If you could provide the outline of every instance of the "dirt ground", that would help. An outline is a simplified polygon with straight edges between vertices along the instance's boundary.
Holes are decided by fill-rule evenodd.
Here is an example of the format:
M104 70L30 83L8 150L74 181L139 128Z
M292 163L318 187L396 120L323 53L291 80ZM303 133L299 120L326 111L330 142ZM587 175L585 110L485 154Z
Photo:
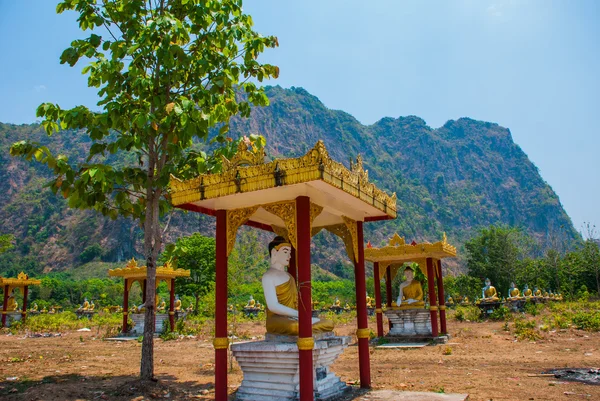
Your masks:
M545 339L535 342L516 342L513 336L503 330L503 322L471 323L450 321L449 326L451 337L449 344L418 349L371 349L371 372L373 388L379 389L468 393L471 400L600 400L600 386L561 381L552 377L534 376L553 368L600 367L600 334L574 330L545 333ZM139 368L141 346L137 341L111 342L95 338L93 332L67 332L58 337L40 338L0 335L0 399L25 401L42 400L100 400L135 401L159 399L180 400L208 400L214 397L213 350L210 337L186 338L170 341L156 340L155 371L159 382L150 386L141 385L136 379ZM348 383L358 382L359 374L357 347L352 344L333 365L333 370ZM243 378L235 361L228 377L230 394L234 393ZM240 331L252 336L264 335L264 325L257 322L244 324ZM338 335L352 335L355 327L350 324L335 328ZM360 400L360 391L356 388L347 399ZM370 323L373 330L375 326L373 318Z

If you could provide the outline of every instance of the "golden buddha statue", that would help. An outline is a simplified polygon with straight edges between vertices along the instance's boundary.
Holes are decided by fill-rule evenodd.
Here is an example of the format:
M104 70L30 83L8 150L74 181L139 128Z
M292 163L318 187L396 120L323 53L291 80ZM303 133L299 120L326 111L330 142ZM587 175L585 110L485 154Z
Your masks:
M404 309L423 308L424 306L422 285L420 281L414 279L414 273L411 267L405 267L404 274L406 277L406 281L402 282L399 287L399 294L396 303L399 308Z
M372 304L372 299L368 294L367 292L366 295L366 304L367 308L371 308L373 307Z
M166 309L166 302L162 298L161 301L159 305L157 301L157 312L164 313ZM158 301L158 298L157 299Z
M521 299L520 292L518 288L516 287L514 282L511 282L511 287L508 292L508 299L511 300L516 300Z
M7 307L6 310L10 312L12 312L17 311L18 307L18 303L16 301L14 296L14 292L12 292L8 299L7 303Z
M190 304L186 310L186 311L190 313L194 311L194 305L195 304L191 303Z
M341 303L338 297L336 297L333 305L335 307L341 307Z
M266 312L267 316L266 321L266 325L267 333L274 334L298 336L298 294L295 279L285 270L289 263L292 247L282 236L276 236L268 246L270 258L270 267L265 273L262 278L262 284L267 306ZM312 317L312 329L313 333L329 332L333 330L333 322L329 320L316 318Z
M245 308L255 308L256 302L253 297L253 295L250 295L250 297L247 304L246 304Z
M344 305L344 309L345 311L349 311L351 310L351 306L346 302L345 307Z
M89 311L94 311L95 307L95 305L93 301L91 301L89 307Z
M464 296L463 301L462 299L461 305L470 305L470 301L468 297L469 296Z
M55 314L56 312L54 307L51 307L48 313L51 314Z
M233 311L232 312L234 311L234 307L233 304L230 304L229 307L229 311Z
M174 311L181 311L182 305L182 303L178 296L174 304Z
M485 287L482 288L482 301L487 302L494 302L499 301L498 295L496 289L491 284L490 278L486 278L485 281Z
M38 312L38 307L37 303L34 302L32 307L30 308L30 312Z
M47 313L47 311L46 307L43 307L41 311L42 315L43 314Z
M446 305L449 306L454 306L454 301L452 297L453 296L448 296L448 298L446 302Z
M541 297L542 295L542 291L536 287L535 286L534 292L534 296L537 297Z
M533 293L531 289L530 290L527 284L524 286L523 295L525 297L529 297L533 296Z
M88 311L90 307L90 303L88 301L86 297L84 300L84 302L81 308L82 311Z

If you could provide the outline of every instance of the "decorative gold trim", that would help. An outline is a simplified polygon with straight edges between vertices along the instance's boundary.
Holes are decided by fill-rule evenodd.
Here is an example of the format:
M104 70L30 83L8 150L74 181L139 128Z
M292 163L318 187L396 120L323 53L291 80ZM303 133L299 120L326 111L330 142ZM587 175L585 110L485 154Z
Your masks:
M439 307L438 305L438 310L443 311L447 310L446 309L446 306L444 305L440 305Z
M314 338L312 337L305 337L303 338L299 337L297 341L297 345L299 350L313 350L314 348Z
M222 349L228 349L229 345L229 338L225 337L221 338L215 337L213 341L213 345L215 350Z
M354 220L346 216L342 216L344 223L346 226L351 237L352 242L352 246L354 257L354 261L358 263L358 243L357 222Z
M383 309L381 308L377 308L373 311L376 313L383 313Z
M138 266L136 261L133 259L128 262L124 268L120 268L108 270L109 277L122 277L127 280L128 290L129 290L135 281L140 282L140 284L143 288L143 280L147 278L147 266ZM156 266L156 281L157 285L162 280L167 280L167 286L170 287L169 279L179 277L190 277L190 270L187 270L179 268L175 269L168 261L162 266Z
M227 236L227 255L229 256L235 245L237 234L239 227L248 221L251 216L255 213L258 207L249 207L251 208L246 208L227 210L226 216Z
M295 199L291 201L284 201L259 206L265 210L277 216L283 220L287 234L288 235L283 237L288 239L295 250L297 249L296 228L297 217L296 214L296 204Z
M345 245L346 251L348 256L352 261L356 261L354 250L354 246L352 236L350 232L345 224L338 224L325 227L326 230L341 238Z
M28 275L22 271L17 276L17 278L6 278L0 277L0 285L3 286L9 285L9 292L13 290L14 288L18 288L33 285L41 285L41 280L34 279L30 279Z
M432 306L429 306L429 310L432 311L437 311L438 309L438 307L434 305L430 305Z
M356 335L358 339L366 338L370 338L370 329L368 328L360 328L356 330Z
M129 313L127 311L123 311L123 315L127 316Z
M310 205L310 217L311 237L312 235L312 227L315 220L322 212L324 208L321 206L311 202Z
M389 195L368 181L368 172L364 170L360 156L350 170L341 164L331 159L323 142L319 140L315 145L306 155L297 158L281 159L264 164L264 153L260 151L255 153L248 151L247 146L241 144L236 155L231 161L223 161L223 172L216 174L205 174L190 180L182 181L172 176L169 184L172 205L176 206L240 193L244 193L283 186L304 183L312 181L323 181L367 203L392 218L396 218L396 194Z
M174 316L175 314L175 312L173 311L169 311L169 315Z

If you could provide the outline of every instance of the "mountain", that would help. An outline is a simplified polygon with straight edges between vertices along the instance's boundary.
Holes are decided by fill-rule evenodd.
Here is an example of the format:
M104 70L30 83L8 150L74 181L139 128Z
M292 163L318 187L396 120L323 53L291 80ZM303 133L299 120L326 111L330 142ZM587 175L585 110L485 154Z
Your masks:
M232 136L259 133L267 137L267 153L272 158L303 155L321 138L333 158L348 165L350 159L361 153L371 181L389 192L396 192L398 197L398 219L391 221L366 224L365 239L378 246L396 232L410 240L437 242L445 231L450 241L459 248L481 228L497 223L520 227L538 241L540 253L552 243L572 244L581 240L551 187L543 180L534 164L513 140L510 131L496 124L464 118L449 121L439 129L432 129L419 117L384 118L370 126L363 125L348 113L329 109L303 88L267 87L270 107L254 109L249 119L235 119L230 123ZM73 268L95 257L110 262L119 262L141 254L141 230L126 218L112 221L90 211L75 211L67 208L65 200L52 194L44 185L50 176L39 164L11 158L7 151L13 142L27 138L37 140L74 160L82 160L91 143L87 137L76 132L65 132L48 138L37 124L19 125L0 124L0 233L13 233L17 238L17 248L0 257L0 274L17 265L35 271L59 271ZM348 263L337 238L326 233L317 235L313 261L322 268L343 276ZM198 231L214 236L214 222L211 217L176 212L170 224L167 241ZM461 265L449 264L454 269ZM269 236L261 235L265 242Z

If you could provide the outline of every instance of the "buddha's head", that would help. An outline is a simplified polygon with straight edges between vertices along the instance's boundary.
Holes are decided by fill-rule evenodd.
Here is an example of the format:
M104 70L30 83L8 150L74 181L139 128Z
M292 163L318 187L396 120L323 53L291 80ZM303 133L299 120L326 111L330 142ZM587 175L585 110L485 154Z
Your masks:
M511 287L512 288L516 288L514 281L513 283L512 281L510 285Z
M528 290L529 289L528 284L525 284L524 286L524 290Z
M248 299L253 300L254 299L252 294L251 296L250 294L250 298Z
M284 238L280 236L276 236L269 244L268 248L270 256L271 263L271 267L279 267L282 269L289 265L289 261L291 256L291 251L292 247L290 243Z
M489 278L486 278L485 280L485 284L488 288L491 284L491 282Z
M404 271L404 274L406 278L406 281L412 281L414 277L414 272L411 267L406 267Z

